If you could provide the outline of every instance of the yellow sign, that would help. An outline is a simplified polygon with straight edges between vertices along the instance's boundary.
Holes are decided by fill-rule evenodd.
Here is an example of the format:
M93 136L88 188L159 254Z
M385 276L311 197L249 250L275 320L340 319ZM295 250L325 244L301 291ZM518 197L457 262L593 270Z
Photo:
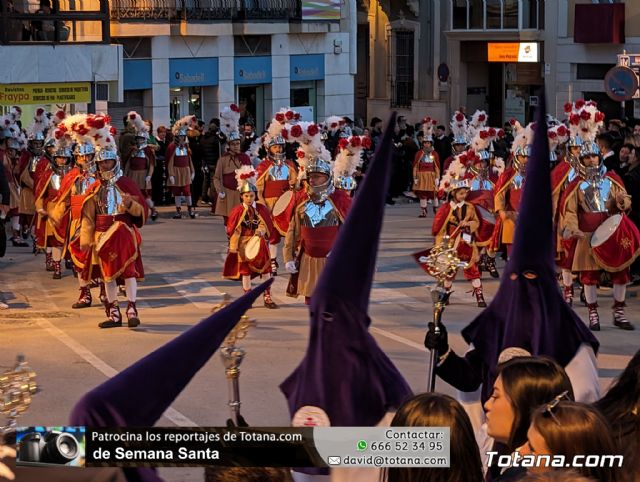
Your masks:
M490 43L487 44L488 48L488 62L539 62L538 49L538 43Z
M49 83L27 84L0 84L0 105L54 104L79 103L87 103L91 102L91 88L89 82L76 82L74 83Z

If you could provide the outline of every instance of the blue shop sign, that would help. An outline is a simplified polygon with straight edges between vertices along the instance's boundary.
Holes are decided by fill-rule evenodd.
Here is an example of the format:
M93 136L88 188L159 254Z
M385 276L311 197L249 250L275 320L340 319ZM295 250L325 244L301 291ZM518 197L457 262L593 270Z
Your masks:
M169 59L169 83L171 88L203 86L213 86L218 85L218 58L189 58Z
M324 54L313 54L311 55L294 55L290 56L290 80L294 81L324 80Z
M236 85L269 84L272 82L272 64L270 56L259 56L255 57L234 57L234 77Z
M152 66L151 59L125 59L123 62L123 85L124 90L137 90L152 89Z

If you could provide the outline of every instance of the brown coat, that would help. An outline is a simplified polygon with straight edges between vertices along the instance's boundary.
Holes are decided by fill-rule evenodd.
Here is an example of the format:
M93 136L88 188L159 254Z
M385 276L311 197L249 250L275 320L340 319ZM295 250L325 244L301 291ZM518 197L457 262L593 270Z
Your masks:
M215 214L228 217L234 207L241 203L240 194L236 187L225 187L223 184L223 176L228 175L235 175L235 170L240 168L243 165L250 164L250 159L244 154L240 154L235 156L228 152L219 158L213 178L213 182L216 192L225 194L225 198L218 198L216 203Z

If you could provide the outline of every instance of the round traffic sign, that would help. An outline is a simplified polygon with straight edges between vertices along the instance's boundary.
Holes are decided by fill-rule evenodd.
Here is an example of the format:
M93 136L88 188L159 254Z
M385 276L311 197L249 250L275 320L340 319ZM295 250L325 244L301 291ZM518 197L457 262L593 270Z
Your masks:
M604 82L606 91L610 98L616 101L620 102L632 99L639 87L638 75L631 69L627 67L617 66L610 69L605 76Z

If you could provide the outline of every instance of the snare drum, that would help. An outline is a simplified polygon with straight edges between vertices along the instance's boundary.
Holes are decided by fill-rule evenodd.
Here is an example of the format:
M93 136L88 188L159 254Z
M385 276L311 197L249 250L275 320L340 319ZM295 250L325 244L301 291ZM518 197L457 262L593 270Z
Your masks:
M260 252L262 238L257 235L253 235L247 242L245 246L245 257L247 261L253 261L257 257Z
M621 271L628 267L633 263L640 253L640 233L635 225L626 215L620 214L615 214L604 221L594 232L591 239L591 244L593 256L597 264L607 271L614 272Z

